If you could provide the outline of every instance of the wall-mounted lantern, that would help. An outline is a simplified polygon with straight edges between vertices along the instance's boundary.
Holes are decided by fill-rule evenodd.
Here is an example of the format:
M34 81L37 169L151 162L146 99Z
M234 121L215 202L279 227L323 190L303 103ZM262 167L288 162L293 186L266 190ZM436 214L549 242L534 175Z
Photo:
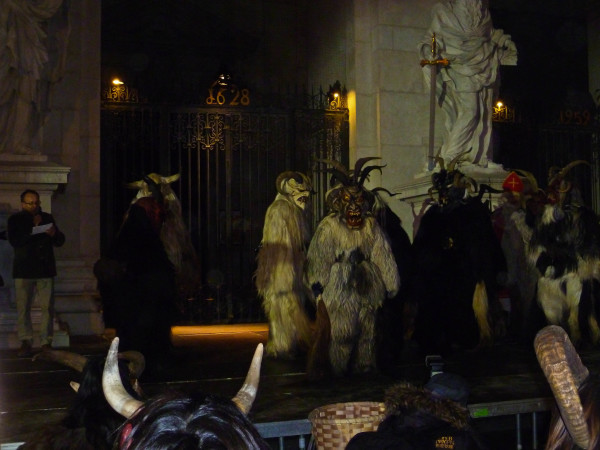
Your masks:
M347 92L345 88L342 88L341 84L338 79L334 84L329 86L329 89L327 93L328 105L328 109L335 110L347 108Z
M515 122L515 113L514 109L505 104L499 99L494 106L493 109L492 122Z
M103 89L102 94L102 100L106 102L121 103L139 103L139 98L137 89L128 86L119 78L114 78L109 86Z

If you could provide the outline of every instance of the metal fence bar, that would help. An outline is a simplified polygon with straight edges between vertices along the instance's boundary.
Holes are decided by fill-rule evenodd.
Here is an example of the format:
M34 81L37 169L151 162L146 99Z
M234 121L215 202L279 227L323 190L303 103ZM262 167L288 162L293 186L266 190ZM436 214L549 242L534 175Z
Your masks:
M523 446L522 447L521 434L521 424L520 415L518 412L516 415L516 446L517 450L522 450Z
M306 445L305 436L310 434L309 449L313 448L312 445L311 422L307 419L301 419L288 421L260 423L254 424L258 431L264 439L268 439L279 438L279 449L284 450L285 446L284 442L284 438L298 436L298 446L299 450L306 450Z
M471 416L474 419L513 415L516 416L517 449L522 449L521 424L521 414L532 413L533 424L532 429L533 436L532 437L533 449L537 449L538 442L537 437L537 412L550 411L555 402L553 398L534 398L530 399L471 404L467 406ZM311 431L311 422L307 419L274 422L256 423L255 425L262 437L266 439L270 439L279 438L279 446L280 450L284 449L284 438L287 437L299 436L299 449L310 449L314 447L314 441ZM305 436L311 435L308 447L305 447Z

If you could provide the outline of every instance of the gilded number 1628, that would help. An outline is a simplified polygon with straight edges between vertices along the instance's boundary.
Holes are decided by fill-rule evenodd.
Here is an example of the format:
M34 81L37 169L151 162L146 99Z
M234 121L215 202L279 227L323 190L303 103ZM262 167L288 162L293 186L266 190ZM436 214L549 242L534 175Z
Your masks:
M208 89L208 96L206 99L206 104L213 105L222 105L227 104L230 106L248 106L250 103L250 96L249 89L244 88L240 90L234 87L230 88L221 87L218 90L215 96L213 87ZM232 98L228 101L229 96Z

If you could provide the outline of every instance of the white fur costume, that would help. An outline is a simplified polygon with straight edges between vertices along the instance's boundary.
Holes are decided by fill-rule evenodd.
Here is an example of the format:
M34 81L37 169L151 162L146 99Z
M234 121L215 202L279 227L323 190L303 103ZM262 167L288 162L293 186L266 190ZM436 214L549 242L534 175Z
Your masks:
M311 186L310 180L304 175L297 172L288 172L278 176L277 187L279 192L266 213L261 246L257 256L257 269L255 275L255 283L269 322L269 336L266 348L267 355L274 357L289 357L294 355L299 343L307 343L310 336L309 321L304 309L305 302L313 296L305 283L304 272L306 257L306 247L310 239L310 227L308 217Z
M311 284L320 283L323 287L322 300L325 304L331 321L331 344L329 350L329 357L334 375L341 375L350 370L356 373L364 372L375 368L375 318L377 309L381 306L386 295L391 298L399 290L400 282L397 266L387 238L377 222L372 216L365 217L361 228L349 228L338 214L333 213L324 218L320 223L311 242L308 252L308 277ZM348 367L352 356L352 367Z

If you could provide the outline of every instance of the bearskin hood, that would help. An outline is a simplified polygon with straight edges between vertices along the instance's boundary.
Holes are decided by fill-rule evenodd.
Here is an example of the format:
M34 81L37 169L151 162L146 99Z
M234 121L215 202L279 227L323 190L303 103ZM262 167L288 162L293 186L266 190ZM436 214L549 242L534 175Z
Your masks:
M406 417L411 416L421 417L425 421L427 416L441 420L458 429L464 429L468 428L469 413L468 409L453 401L448 399L434 397L431 393L423 388L415 386L408 382L401 382L385 390L385 409L387 417L394 416L402 416Z

